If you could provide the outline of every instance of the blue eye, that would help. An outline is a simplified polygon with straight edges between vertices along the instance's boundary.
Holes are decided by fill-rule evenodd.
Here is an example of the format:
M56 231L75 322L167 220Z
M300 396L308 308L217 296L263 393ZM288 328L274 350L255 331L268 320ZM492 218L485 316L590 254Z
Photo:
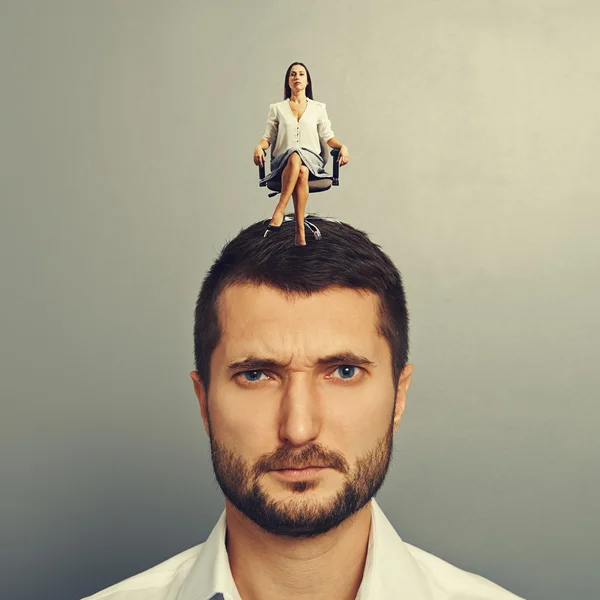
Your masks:
M242 373L240 373L241 377L242 375L246 381L253 382L258 381L260 380L262 375L263 375L263 372L259 370L254 370L250 371L246 371Z
M342 365L335 370L334 373L339 373L339 378L344 379L352 379L356 374L358 369L356 366L348 365Z

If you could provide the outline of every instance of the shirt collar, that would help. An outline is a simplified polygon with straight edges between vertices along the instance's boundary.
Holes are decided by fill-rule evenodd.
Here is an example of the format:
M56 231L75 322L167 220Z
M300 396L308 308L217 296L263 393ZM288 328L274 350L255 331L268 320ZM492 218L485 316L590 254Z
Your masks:
M384 598L406 597L412 600L434 600L421 570L375 500L371 500L372 517L367 556L363 578L356 600L377 600ZM201 550L176 600L210 600L219 593L227 600L241 600L233 579L225 545L226 523L224 511Z
M355 600L378 600L382 598L409 598L413 600L433 600L427 581L421 570L409 552L406 546L389 521L374 498L371 502L372 518L367 557L362 582Z
M224 510L209 537L203 545L201 550L179 593L177 600L210 600L217 594L222 594L225 600L242 600L234 582L230 567L225 543L226 531L226 520Z

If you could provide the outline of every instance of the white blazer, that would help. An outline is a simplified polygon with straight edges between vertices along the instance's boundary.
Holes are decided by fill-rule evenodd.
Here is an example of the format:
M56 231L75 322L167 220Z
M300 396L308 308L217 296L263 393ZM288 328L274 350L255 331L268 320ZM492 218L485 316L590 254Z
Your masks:
M270 145L275 144L271 154L273 158L283 153L291 147L297 147L310 149L318 155L322 152L320 140L326 142L333 138L334 134L331 128L331 123L328 117L325 104L309 99L304 113L298 122L289 104L289 99L286 100L270 105L266 128L263 138L267 140Z

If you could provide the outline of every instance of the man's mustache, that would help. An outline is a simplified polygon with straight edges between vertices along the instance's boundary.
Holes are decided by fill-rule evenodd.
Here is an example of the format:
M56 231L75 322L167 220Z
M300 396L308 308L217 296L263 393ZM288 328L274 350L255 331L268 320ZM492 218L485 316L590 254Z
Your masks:
M333 468L344 474L349 473L349 467L345 458L340 452L329 450L318 443L313 443L298 451L288 446L283 446L278 448L272 453L263 454L256 463L253 469L253 473L255 477L259 476L270 471L290 469L301 469L311 467Z

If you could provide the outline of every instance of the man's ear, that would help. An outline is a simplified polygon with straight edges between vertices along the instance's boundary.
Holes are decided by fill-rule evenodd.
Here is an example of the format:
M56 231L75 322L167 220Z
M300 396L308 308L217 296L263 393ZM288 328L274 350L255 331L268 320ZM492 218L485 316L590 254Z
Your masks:
M204 383L200 377L199 373L193 370L190 374L193 382L194 390L196 396L199 402L202 418L206 434L210 437L209 419L207 401L207 394Z
M413 370L413 364L407 364L403 369L400 375L399 380L397 385L396 402L394 413L394 421L393 432L395 434L400 424L406 405L407 394L411 381Z

